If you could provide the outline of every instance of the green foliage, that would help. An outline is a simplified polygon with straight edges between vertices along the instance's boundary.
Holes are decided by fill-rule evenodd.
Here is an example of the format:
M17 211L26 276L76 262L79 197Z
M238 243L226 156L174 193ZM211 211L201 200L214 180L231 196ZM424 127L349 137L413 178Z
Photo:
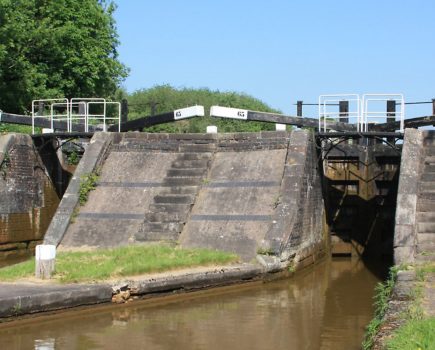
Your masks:
M375 309L375 313L374 317L367 327L362 345L363 350L368 350L372 348L374 340L374 337L378 331L379 328L382 323L382 320L388 307L388 302L392 294L396 279L398 269L394 267L390 269L390 273L389 277L386 281L382 283L378 283L375 289L374 303Z
M78 153L74 150L68 154L67 157L67 163L70 165L77 165L79 163L80 159Z
M32 127L30 126L22 125L10 124L0 123L0 134L3 133L16 133L31 134L32 132ZM34 131L39 132L40 132L42 128L35 128L36 130ZM1 101L1 96L0 99Z
M90 191L94 190L96 187L99 176L95 173L89 173L91 174L86 174L82 175L80 180L79 197L79 201L80 205L84 205L87 202Z
M212 91L206 88L196 89L182 88L184 89L176 89L168 85L162 85L147 89L140 90L131 94L127 97L129 105L129 120L154 114L159 114L178 109L194 105L204 105L206 115L202 118L197 118L159 125L145 129L145 131L150 132L191 133L204 133L207 125L216 125L219 132L230 132L243 131L252 132L264 130L274 130L275 126L271 123L251 122L214 118L209 117L209 110L212 105L216 105L259 111L280 113L279 111L271 108L259 100L245 94L230 92L226 92Z
M10 164L10 157L9 153L6 152L4 155L2 162L0 164L0 175L4 178L2 179L6 179L7 173L7 169L9 168Z
M386 343L386 348L389 350L428 350L435 349L435 317L423 320L411 320L401 327L394 333L394 337Z
M101 249L83 252L59 252L56 258L56 271L54 278L64 283L77 282L85 282L108 279L154 272L160 272L189 267L227 264L238 261L238 256L226 252L203 249L184 249L163 245L148 245L146 246L132 246L109 249ZM8 281L30 277L34 274L35 266L34 259L22 263L0 269L0 281Z
M43 98L88 96L107 97L114 93L120 82L127 74L127 69L118 61L116 48L119 44L113 17L115 6L112 2L102 0L62 1L32 0L0 0L0 108L11 113L24 113L29 110L31 99Z

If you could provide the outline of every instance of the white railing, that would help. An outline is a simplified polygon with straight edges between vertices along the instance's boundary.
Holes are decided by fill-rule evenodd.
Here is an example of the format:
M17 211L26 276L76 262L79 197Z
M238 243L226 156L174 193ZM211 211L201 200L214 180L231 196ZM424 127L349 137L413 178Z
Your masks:
M55 122L60 121L64 121L66 126L65 131L69 132L73 131L73 124L82 124L85 132L89 132L89 126L95 126L97 130L107 131L109 125L118 124L118 131L121 131L121 104L118 102L107 101L103 98L72 98L69 100L66 98L58 99L41 99L32 101L32 133L35 133L35 119L45 119L50 121L50 127L52 132L54 132L55 126ZM114 107L110 114L108 111L113 105Z
M369 124L384 123L392 119L399 122L399 128L400 132L404 132L405 102L403 94L364 94L361 99L358 94L332 94L330 95L320 95L318 101L319 131L327 132L327 121L343 122L343 120L351 124L356 124L358 132L364 132L369 131ZM340 111L339 105L343 101L348 101L348 111ZM386 106L389 101L394 101L394 108L388 112Z
M320 95L318 100L319 120L319 130L326 132L327 128L327 121L343 122L344 119L348 123L359 125L360 124L361 112L360 108L361 104L360 102L360 98L358 94L330 94L328 95ZM340 102L348 101L348 112L341 112L339 108Z
M403 94L364 94L362 101L363 131L369 131L369 124L384 123L390 118L400 122L400 126L399 128L400 132L404 131L405 103ZM395 105L394 111L390 112L386 111L386 105L388 101L392 101Z

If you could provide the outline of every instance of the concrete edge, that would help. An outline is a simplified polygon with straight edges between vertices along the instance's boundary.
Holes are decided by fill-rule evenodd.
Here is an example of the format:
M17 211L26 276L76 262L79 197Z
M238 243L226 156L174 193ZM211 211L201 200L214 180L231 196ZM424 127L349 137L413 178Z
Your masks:
M37 292L31 295L16 295L0 300L0 322L9 319L21 316L44 312L68 309L81 306L97 304L110 302L112 297L112 291L110 285L75 285L68 289L64 288L56 291L50 290Z
M132 295L143 295L155 293L173 292L179 290L187 290L204 289L214 287L222 286L245 281L251 281L255 279L260 278L267 273L261 266L252 264L239 265L215 268L200 272L188 272L180 275L176 274L162 277L152 277L141 280L135 280L125 281Z
M45 292L43 286L37 285L41 290L34 293L19 296L20 284L15 284L17 290L14 296L0 299L0 322L11 321L18 317L53 311L70 309L75 307L115 302L114 296L128 289L128 295L141 296L156 296L166 293L199 290L265 279L272 274L258 264L240 264L206 269L200 272L189 271L180 273L175 272L170 274L152 275L139 277L129 280L123 280L92 285L78 285L60 286L59 290L50 290L54 286L50 284Z
M82 176L90 173L96 170L103 163L114 137L112 133L100 132L94 134L82 158L79 163L63 197L49 226L44 237L44 244L50 244L58 246L61 242L66 232L75 209L78 204L79 200L80 181Z

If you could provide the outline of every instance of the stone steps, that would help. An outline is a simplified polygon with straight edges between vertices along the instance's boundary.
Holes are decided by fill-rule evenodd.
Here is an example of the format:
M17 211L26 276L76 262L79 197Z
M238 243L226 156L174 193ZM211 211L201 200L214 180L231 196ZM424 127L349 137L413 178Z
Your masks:
M169 231L165 232L160 232L144 231L142 230L137 233L136 233L135 237L136 241L143 242L155 242L168 241L172 242L177 240L179 235L179 233L177 232L173 232Z
M435 233L435 223L424 223L418 222L417 225L417 232L420 233Z
M196 195L197 192L199 188L199 186L172 186L166 188L162 191L161 195L172 194L189 194Z
M159 204L193 204L194 200L194 196L189 194L166 194L164 195L158 195L154 197L154 203Z
M184 216L187 215L190 210L191 206L190 204L150 204L149 208L151 212L155 212L160 213L164 212L165 213L184 215Z
M207 152L186 152L182 154L180 154L177 158L177 160L183 161L186 160L208 160L211 158L212 154L213 153Z
M202 176L206 173L207 169L208 168L203 167L199 168L190 168L186 167L188 168L172 168L168 170L167 176L172 177L183 177L198 176Z
M417 242L420 243L424 243L422 244L429 243L435 243L435 233L418 233L417 236Z
M428 199L422 198L419 196L417 204L417 211L420 212L433 212L435 207L435 200Z
M184 224L177 222L149 222L143 224L142 229L145 232L173 232L180 233L184 225Z
M425 182L423 179L423 175L419 186L419 190L424 193L435 193L435 181L426 180ZM424 174L427 175L429 174Z
M179 147L180 151L183 152L187 153L194 152L212 152L216 149L216 145L213 143L200 143L198 144L181 144Z
M435 202L435 192L431 192L433 191L429 192L420 192L418 196L419 200ZM435 207L433 205L432 208L428 211L433 211Z
M196 186L201 185L203 181L203 177L201 176L191 176L189 177L166 177L163 182L164 185L169 186L177 186L175 187L182 186Z
M427 254L418 253L415 257L415 261L418 263L422 263L433 262L435 261L435 254Z
M207 143L199 143L197 144L186 144L180 145L180 150L184 152L179 154L175 161L174 160L163 181L165 188L163 191L154 197L153 202L149 207L149 211L145 215L144 221L139 232L136 236L137 241L159 241L163 240L176 241L182 231L187 218L203 180L206 176L215 145Z
M154 222L152 223L159 222L180 222L184 223L186 215L184 213L180 212L171 212L173 213L165 212L146 212L144 216L145 222Z
M417 212L417 222L420 223L435 223L435 212L429 211L427 212Z
M419 253L434 253L435 255L435 243L418 243L417 247L416 248L416 252Z
M426 148L425 146L425 154L428 158L429 157L435 156L435 147L431 146L427 146Z
M426 156L424 160L424 164L433 165L435 165L435 156Z
M181 169L190 168L190 169L197 168L207 168L209 160L207 159L201 159L197 160L175 160L171 166L171 169L176 169L183 168Z
M434 182L435 180L435 171L434 173L428 172L425 171L421 176L420 182Z

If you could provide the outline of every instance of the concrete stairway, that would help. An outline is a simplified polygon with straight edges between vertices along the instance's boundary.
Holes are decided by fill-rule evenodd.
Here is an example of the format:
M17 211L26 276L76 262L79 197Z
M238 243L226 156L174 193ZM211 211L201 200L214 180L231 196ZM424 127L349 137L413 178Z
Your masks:
M435 261L435 141L434 137L427 137L424 142L425 147L422 174L420 180L417 207L417 237L416 262L422 262Z
M145 215L145 219L138 232L135 236L135 240L140 242L159 241L177 241L183 229L200 188L207 174L216 145L214 144L184 144L179 146L181 153L171 165L163 182L165 189L153 198L153 202L149 207L148 211Z

